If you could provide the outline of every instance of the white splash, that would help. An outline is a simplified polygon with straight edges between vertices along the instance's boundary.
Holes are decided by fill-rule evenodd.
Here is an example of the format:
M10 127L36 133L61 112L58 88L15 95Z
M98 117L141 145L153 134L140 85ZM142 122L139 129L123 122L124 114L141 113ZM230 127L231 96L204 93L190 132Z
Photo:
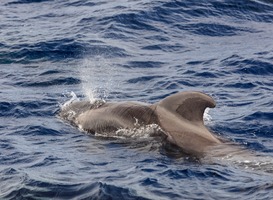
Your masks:
M82 82L82 89L85 95L90 101L91 103L97 100L98 99L104 99L104 100L108 98L110 93L113 89L113 85L118 83L114 83L113 78L115 76L116 70L114 64L112 63L102 56L95 56L95 57L83 59L82 63L80 66L80 75Z
M71 103L75 101L79 101L79 99L76 94L72 91L67 95L70 96L71 96L71 98L63 104L60 104L61 109L63 109L70 105Z
M148 125L141 126L134 128L131 129L127 128L121 128L114 132L104 133L96 133L95 136L105 137L120 138L118 139L135 138L142 139L159 136L165 135L164 134L161 128L156 124L150 124Z
M209 124L212 120L212 118L210 114L209 115L210 108L206 108L204 112L203 119L205 124Z

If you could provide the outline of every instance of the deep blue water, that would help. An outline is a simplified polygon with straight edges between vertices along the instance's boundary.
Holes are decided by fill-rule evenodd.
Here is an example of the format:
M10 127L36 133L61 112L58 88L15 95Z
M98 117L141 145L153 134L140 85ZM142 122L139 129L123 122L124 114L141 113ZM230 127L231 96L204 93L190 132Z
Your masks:
M168 152L161 143L152 139L121 139L101 138L86 134L64 122L56 116L60 106L71 98L69 94L73 91L80 98L101 98L111 101L140 101L153 103L175 92L192 90L204 92L211 95L217 102L217 107L209 112L210 120L206 125L217 135L255 152L263 154L273 159L273 0L199 0L158 1L138 0L134 1L42 0L1 0L0 5L0 131L0 199L273 199L273 174L263 169L258 170L234 165L230 163L207 163L189 159L176 152Z

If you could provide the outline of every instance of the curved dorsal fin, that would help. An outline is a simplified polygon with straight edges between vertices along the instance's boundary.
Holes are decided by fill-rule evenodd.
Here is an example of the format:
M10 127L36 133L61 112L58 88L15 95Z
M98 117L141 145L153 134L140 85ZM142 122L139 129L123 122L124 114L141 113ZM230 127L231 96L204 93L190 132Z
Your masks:
M212 108L214 108L216 105L215 101L209 96L203 93L199 92L180 92L167 97L158 103L159 106L163 107L169 111L173 112L174 114L178 114L185 119L195 122L204 124L203 123L203 116L204 112L207 107Z

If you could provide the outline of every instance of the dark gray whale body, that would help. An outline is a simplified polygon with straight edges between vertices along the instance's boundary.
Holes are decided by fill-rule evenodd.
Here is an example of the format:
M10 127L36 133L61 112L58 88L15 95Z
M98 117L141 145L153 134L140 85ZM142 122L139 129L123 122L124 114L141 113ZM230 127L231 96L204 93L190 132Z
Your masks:
M139 125L158 124L167 136L167 140L183 149L186 153L193 154L203 154L209 147L222 143L204 126L203 117L204 112L207 107L211 108L215 107L215 102L211 97L203 93L197 92L179 92L168 97L154 104L146 104L137 102L97 103L92 104L88 101L80 101L72 103L61 110L59 114L61 118L67 120L74 125L90 133L100 133L114 131L123 128L135 128L137 123Z

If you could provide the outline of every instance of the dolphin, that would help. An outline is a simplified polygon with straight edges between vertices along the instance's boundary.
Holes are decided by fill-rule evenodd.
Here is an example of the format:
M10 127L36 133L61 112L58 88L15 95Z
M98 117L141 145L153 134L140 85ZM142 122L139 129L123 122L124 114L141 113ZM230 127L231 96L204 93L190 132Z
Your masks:
M80 101L74 102L60 110L59 116L63 119L68 121L72 124L89 133L102 133L116 131L122 128L126 128L131 129L136 127L136 124L140 125L157 124L163 131L166 135L169 142L181 148L185 153L197 155L203 154L209 147L223 143L205 127L203 120L203 115L206 108L214 108L216 104L212 97L200 92L178 92L167 97L155 104L150 104L139 102L111 102L107 103L102 101L98 101L94 103L87 101Z

